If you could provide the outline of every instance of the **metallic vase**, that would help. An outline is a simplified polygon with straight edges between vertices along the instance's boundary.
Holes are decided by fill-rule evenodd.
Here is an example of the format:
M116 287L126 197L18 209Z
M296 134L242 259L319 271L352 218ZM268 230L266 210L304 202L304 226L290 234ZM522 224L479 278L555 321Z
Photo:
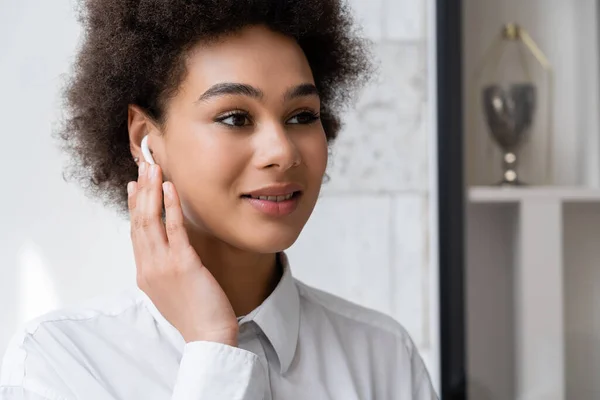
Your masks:
M484 88L482 98L486 121L491 135L503 152L503 176L500 185L518 186L525 184L519 177L517 169L517 153L529 135L536 106L536 89L534 85L529 83L518 83L505 87L498 85L489 85Z

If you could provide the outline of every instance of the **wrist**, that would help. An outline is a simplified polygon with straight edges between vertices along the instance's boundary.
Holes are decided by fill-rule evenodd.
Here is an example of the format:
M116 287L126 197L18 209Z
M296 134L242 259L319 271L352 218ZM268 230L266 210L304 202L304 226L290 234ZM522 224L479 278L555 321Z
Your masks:
M226 345L234 347L238 347L238 335L237 331L235 332L200 332L193 334L183 336L186 343L199 341L212 342Z

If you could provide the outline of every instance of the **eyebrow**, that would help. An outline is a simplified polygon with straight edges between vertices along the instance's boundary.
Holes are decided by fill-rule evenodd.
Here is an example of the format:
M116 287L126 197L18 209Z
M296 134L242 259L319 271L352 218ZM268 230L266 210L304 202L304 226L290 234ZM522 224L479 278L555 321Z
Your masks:
M315 85L308 83L304 83L306 84L301 84L288 89L284 95L284 100L287 101L300 97L311 96L315 96L319 97L319 92Z
M229 95L234 95L245 96L261 100L264 98L264 93L259 89L247 84L226 82L224 83L219 83L212 86L200 96L196 103L206 101L214 97ZM284 95L284 101L288 101L300 97L319 95L318 90L314 84L309 83L305 83L289 88Z

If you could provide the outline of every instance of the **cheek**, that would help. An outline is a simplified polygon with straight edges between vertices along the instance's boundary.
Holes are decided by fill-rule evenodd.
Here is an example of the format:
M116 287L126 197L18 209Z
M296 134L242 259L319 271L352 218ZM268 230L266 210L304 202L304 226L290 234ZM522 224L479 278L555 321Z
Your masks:
M328 144L324 133L315 133L303 139L300 147L302 154L302 158L308 169L310 171L311 177L322 179L323 176L326 170L328 159Z
M214 135L208 132L190 134L193 139L182 141L170 149L170 168L172 172L172 179L180 195L186 214L192 219L205 213L205 209L216 211L228 205L224 200L230 196L236 187L236 181L243 171L245 164L245 155L240 152L244 149L229 142L225 138Z
M236 180L239 174L235 165L229 165L223 161L227 155L222 152L214 152L199 159L185 164L185 170L180 171L176 176L177 180L175 184L180 194L182 207L187 220L202 230L213 231L218 220L213 219L218 216L227 215L231 207L231 201Z
M244 149L240 146L239 141L227 133L221 132L210 124L201 123L188 118L185 123L181 123L176 136L170 144L169 154L171 159L170 164L175 166L179 180L186 185L201 182L208 188L226 186L231 183L244 167L244 155L239 151Z
M185 162L184 160L177 176L178 182L184 188L191 198L200 199L220 198L222 203L224 196L229 194L236 186L236 182L243 170L243 166L238 163L231 153L233 149L224 149L214 150L208 153L199 152L195 159Z

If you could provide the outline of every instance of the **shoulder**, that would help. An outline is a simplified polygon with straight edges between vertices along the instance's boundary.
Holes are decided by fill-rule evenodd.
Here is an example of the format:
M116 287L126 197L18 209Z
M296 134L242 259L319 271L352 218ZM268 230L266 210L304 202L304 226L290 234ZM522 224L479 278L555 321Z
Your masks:
M301 299L302 317L306 313L307 322L312 325L320 337L327 335L322 326L328 326L334 335L336 343L342 346L346 360L353 359L361 365L367 365L371 373L383 380L382 387L393 387L399 390L409 390L410 398L429 399L436 399L426 367L418 350L407 330L396 320L385 314L359 305L329 293L316 289L296 280L296 285ZM385 383L385 376L389 378L390 386Z
M83 323L104 318L111 318L118 317L129 310L143 305L143 298L139 290L129 289L112 295L95 297L84 301L73 307L67 307L52 311L42 315L26 323L23 327L21 333L25 335L34 335L39 331L49 327L59 325L64 322L67 323Z
M386 338L395 342L412 357L415 346L408 332L400 323L390 316L378 311L364 307L327 292L315 288L296 280L296 284L302 301L307 307L318 309L328 317L333 319L344 325L346 333L351 335L364 333L373 339L377 339Z
M136 318L130 318L131 314L139 313L144 306L143 298L138 290L131 289L113 295L93 298L82 303L76 307L65 308L53 311L40 316L24 324L13 336L4 354L0 371L0 385L13 386L23 385L25 369L34 365L37 359L45 359L58 360L69 352L76 353L75 349L82 345L91 337L111 332L111 327L118 326Z

